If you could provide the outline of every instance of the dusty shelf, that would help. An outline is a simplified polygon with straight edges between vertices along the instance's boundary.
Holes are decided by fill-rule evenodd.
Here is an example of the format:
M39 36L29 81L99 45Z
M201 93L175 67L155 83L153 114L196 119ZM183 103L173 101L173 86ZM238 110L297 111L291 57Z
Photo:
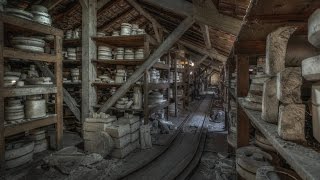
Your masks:
M145 61L143 60L138 60L132 59L134 60L92 60L93 63L96 63L100 65L106 64L104 65L120 65L133 66L140 65Z
M57 87L54 85L25 85L27 86L19 87L6 87L2 89L2 93L1 91L3 97L11 97L24 96L31 95L44 94L48 94L57 93Z
M300 145L296 143L284 140L279 137L277 131L277 125L268 123L261 119L261 112L246 109L243 105L244 99L239 97L238 101L240 105L251 121L263 134L280 154L295 171L300 175L302 179L309 180L318 180L320 176L320 153L310 148Z
M40 61L53 63L57 61L57 56L50 54L46 53L42 53L30 52L17 49L5 47L3 51L3 57L7 58L20 59L31 60L36 61Z
M133 47L135 48L144 46L144 43L148 41L150 44L155 45L156 45L156 42L152 40L149 36L150 35L130 35L126 36L112 36L96 37L92 37L92 40L96 41L97 44L103 44L112 46L117 47Z

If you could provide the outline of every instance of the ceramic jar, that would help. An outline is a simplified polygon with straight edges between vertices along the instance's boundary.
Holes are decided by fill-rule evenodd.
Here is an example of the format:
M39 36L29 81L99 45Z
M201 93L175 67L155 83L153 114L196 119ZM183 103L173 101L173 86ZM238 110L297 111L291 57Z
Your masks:
M46 103L45 99L42 99L42 97L38 95L34 95L30 96L27 96L27 99L25 103L25 114L26 118L30 119L39 118L46 116Z
M130 60L134 59L134 53L133 49L129 48L126 48L124 54L124 59L126 59Z
M106 46L99 46L98 49L98 59L103 60L112 60L112 52L111 48L110 48Z
M117 60L121 60L124 59L124 48L120 47L118 48L116 48L116 58Z
M135 52L135 59L144 59L144 49L137 49Z
M16 36L11 39L11 41L10 41L13 47L19 49L32 52L44 52L45 41L39 38L35 37L30 37Z
M25 105L21 104L21 99L18 99L10 98L7 103L7 106L5 106L5 119L7 123L9 123L13 121L22 120L23 120L25 116L24 110L24 106Z
M123 36L124 35L131 35L132 25L128 23L122 23L121 26L121 33L119 33Z

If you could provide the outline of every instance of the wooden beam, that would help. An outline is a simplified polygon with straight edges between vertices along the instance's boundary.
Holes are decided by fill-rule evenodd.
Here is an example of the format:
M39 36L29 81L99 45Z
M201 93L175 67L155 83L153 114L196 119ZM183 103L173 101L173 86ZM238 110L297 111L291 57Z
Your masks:
M80 111L77 107L78 105L74 99L70 94L64 87L63 90L63 100L67 105L69 108L73 113L78 120L81 121ZM52 81L55 81L55 77L53 73L51 71L46 64L38 62L35 62L35 63L44 75L48 77L51 77Z
M210 56L210 57L219 61L224 62L227 60L227 57L223 55L222 55L215 51L211 49L212 50L208 50L201 48L197 47L197 46L191 44L191 43L184 41L180 40L177 42L184 46L193 50L201 54Z
M105 22L104 24L99 27L98 28L99 31L107 30L110 27L116 22L120 19L121 19L129 15L133 10L132 6L131 8L130 6L129 8L124 11L124 12L119 14L115 17L109 21Z
M208 55L204 55L200 60L195 62L195 67L199 66L201 63L209 57Z
M97 3L97 7L96 5L97 10L99 10L105 6L105 5L111 1L112 0L99 0Z
M265 55L266 53L266 41L238 41L240 42L235 42L234 46L235 54L250 55Z
M116 92L113 96L110 97L107 101L98 111L99 112L105 112L121 97L130 89L131 85L132 85L141 78L145 70L146 70L152 67L152 66L157 60L159 58L166 53L183 34L193 25L194 21L192 17L188 17L170 34L167 38L154 52L130 77Z
M216 28L231 34L236 35L239 33L241 27L242 21L238 19L228 16L219 13L219 12L212 2L211 0L207 0L203 3L199 3L193 4L187 1L183 0L160 0L162 1L156 0L141 0L144 2L151 5L164 10L169 11L176 14L184 16L194 16L197 22L208 25L214 28Z
M161 42L160 34L159 33L159 28L162 26L146 11L134 0L127 0L128 3L136 9L139 13L145 17L152 23L153 29L155 33L156 38L159 43Z
M97 99L95 88L91 86L91 82L93 82L96 78L96 70L94 66L90 60L96 58L96 45L94 41L93 41L91 37L96 35L97 17L96 18L97 12L96 8L97 4L97 0L82 0L79 2L83 1L82 5L82 102L81 109L82 107L81 114L82 122L89 117L90 112L93 112L93 106L96 105L96 97ZM85 6L85 3L87 3L88 7Z
M200 25L203 35L204 41L206 45L207 49L212 49L212 47L210 37L209 29L207 25L201 24Z
M56 1L51 0L47 0L43 2L42 5L46 7L48 7L46 8L50 11L51 10L56 6L64 0L54 0Z

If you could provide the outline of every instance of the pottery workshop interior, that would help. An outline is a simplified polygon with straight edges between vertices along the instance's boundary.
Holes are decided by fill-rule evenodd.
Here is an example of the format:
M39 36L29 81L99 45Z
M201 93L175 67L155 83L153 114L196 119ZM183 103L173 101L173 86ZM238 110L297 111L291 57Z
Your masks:
M320 180L320 0L0 0L0 180Z

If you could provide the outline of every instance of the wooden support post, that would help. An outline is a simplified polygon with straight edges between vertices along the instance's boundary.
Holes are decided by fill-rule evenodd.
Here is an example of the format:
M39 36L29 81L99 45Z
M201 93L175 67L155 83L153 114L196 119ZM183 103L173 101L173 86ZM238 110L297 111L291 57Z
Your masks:
M96 15L97 13L96 8L97 4L97 0L80 0L82 7L82 104L81 108L82 108L81 114L82 122L89 116L90 112L93 112L93 106L96 105L96 93L95 88L91 86L91 82L95 81L96 74L96 70L92 63L91 64L91 59L96 59L96 46L94 42L90 37L96 35L97 21Z
M63 85L62 70L62 59L63 61L62 52L62 37L60 36L55 36L54 44L55 48L56 55L57 57L55 65L55 72L56 78L55 80L57 88L57 92L55 98L55 110L57 115L56 132L56 146L58 150L62 148L63 125L63 93L62 89Z
M0 93L0 171L1 175L3 170L4 172L5 166L4 168L5 162L5 145L4 126L4 106L5 108L4 102L4 98ZM4 60L3 56L4 38L4 25L2 21L0 23L0 90L4 89L3 88L4 82Z
M65 88L63 88L63 100L67 105L69 108L73 113L78 120L81 121L81 117L79 108L77 107L78 105L76 101L75 100ZM55 77L54 75L48 67L47 65L39 62L35 62L35 63L45 76L50 77L51 77L52 80L55 81Z
M149 122L149 112L148 103L149 105L148 98L149 93L148 84L149 83L148 80L149 82L148 77L149 77L148 72L149 74L148 69L146 69L144 73L144 124L148 124Z
M236 58L237 78L237 85L236 96L239 97L243 97L247 96L249 88L249 58L250 57L246 56L237 55ZM248 117L239 104L238 102L237 105L237 148L249 145L249 140L250 136L249 132L250 128L250 121Z
M124 95L135 82L141 78L145 70L148 69L153 66L153 65L157 60L159 58L168 51L171 46L183 35L185 31L191 27L194 22L193 18L191 17L187 17L167 38L154 52L153 54L149 56L149 57L130 77L116 92L113 96L109 98L105 104L97 111L100 112L106 112L118 99Z

